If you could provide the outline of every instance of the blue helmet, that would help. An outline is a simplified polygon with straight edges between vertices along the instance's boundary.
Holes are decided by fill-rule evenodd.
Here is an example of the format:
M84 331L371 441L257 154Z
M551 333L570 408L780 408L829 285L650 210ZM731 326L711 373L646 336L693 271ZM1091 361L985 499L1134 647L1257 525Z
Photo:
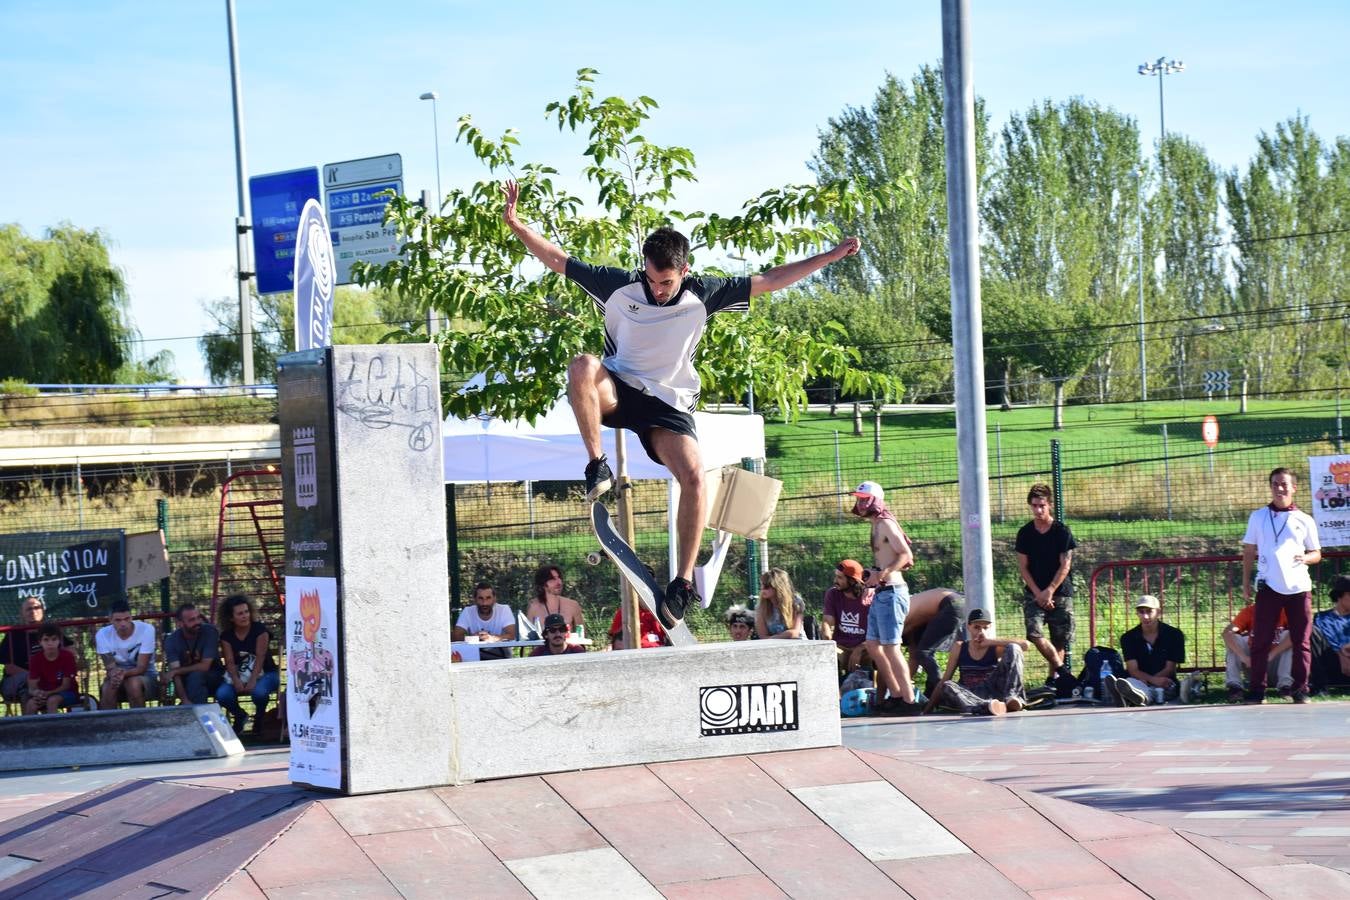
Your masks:
M841 696L840 703L841 714L846 717L854 717L866 715L870 712L872 690L858 689L846 692Z

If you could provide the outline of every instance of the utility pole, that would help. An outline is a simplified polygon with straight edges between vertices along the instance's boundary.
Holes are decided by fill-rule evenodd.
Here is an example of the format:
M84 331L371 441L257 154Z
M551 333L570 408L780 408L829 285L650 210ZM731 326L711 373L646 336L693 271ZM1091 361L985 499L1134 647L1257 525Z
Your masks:
M234 0L226 0L234 130L238 203L238 213L235 224L236 239L238 292L240 311L240 329L242 381L245 386L254 384L253 331L251 317L251 282L253 276L249 235L251 227L250 201L246 183L247 173L241 87L238 58L238 46L235 19Z

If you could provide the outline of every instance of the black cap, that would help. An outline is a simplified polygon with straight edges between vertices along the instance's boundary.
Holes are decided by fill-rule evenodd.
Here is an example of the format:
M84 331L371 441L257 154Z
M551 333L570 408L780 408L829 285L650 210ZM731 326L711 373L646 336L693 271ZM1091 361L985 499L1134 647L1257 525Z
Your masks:
M967 624L973 624L977 622L981 622L992 623L992 618L983 608L976 608L971 610L967 617Z
M566 619L559 613L551 613L544 618L543 629L547 632L550 628L559 627L567 627Z

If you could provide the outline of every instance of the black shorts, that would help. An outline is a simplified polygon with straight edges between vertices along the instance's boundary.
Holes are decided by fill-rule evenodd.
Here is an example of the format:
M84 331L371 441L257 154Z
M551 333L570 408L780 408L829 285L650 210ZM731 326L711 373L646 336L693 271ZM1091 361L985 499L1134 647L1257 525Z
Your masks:
M618 403L614 412L602 418L602 424L611 428L622 428L636 433L648 457L659 464L663 463L651 443L652 429L659 427L675 433L697 438L692 414L678 410L656 397L631 386L611 371L610 376L615 386Z

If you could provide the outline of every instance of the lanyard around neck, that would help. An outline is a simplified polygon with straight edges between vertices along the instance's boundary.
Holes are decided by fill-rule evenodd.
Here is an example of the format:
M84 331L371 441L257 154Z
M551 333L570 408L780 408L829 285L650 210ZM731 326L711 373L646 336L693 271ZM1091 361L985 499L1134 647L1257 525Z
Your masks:
M1268 506L1268 513L1270 520L1270 525L1271 529L1274 534L1273 542L1277 544L1281 536L1288 525L1291 516L1287 515L1286 516L1278 531L1275 528L1276 513L1274 509ZM1282 511L1289 514L1291 510L1287 509Z

